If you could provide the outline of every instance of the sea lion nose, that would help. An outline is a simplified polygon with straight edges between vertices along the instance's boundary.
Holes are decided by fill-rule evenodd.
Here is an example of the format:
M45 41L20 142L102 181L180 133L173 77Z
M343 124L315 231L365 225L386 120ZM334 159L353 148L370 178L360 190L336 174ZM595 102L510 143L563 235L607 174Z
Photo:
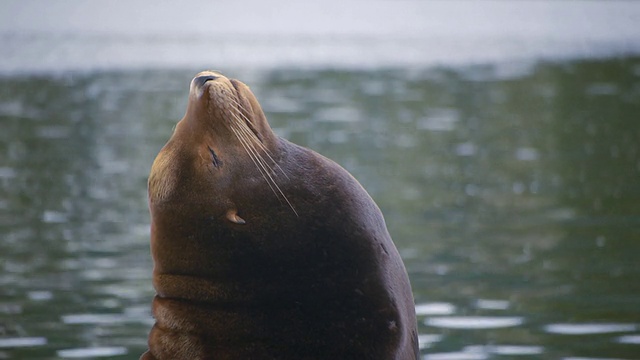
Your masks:
M209 74L207 75L199 76L195 78L194 79L193 81L197 88L199 88L203 86L207 81L212 81L220 77L218 76Z

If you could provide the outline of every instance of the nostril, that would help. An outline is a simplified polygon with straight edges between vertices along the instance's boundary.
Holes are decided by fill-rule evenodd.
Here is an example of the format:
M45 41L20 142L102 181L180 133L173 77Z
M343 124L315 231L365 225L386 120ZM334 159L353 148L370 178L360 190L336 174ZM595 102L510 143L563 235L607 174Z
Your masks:
M205 76L201 76L197 77L193 80L196 87L200 87L204 85L207 81L211 81L217 79L218 77L219 76L211 75L203 75Z

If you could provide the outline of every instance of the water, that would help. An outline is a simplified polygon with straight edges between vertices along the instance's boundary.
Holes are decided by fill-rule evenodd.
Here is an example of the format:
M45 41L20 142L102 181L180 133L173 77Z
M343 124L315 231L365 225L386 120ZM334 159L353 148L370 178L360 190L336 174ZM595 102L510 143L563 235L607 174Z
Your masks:
M4 0L0 5L0 73L161 68L210 68L226 69L240 67L263 70L283 66L301 68L347 67L361 70L385 67L414 67L492 63L516 60L551 59L637 54L640 48L638 25L640 21L640 4L634 1L598 2L594 1L574 2L521 0L514 2L488 0L484 1L351 1L333 0L297 2L282 0L261 1L249 0L211 3L205 0L189 0L159 5L148 0L78 2L71 0Z
M499 66L367 71L330 70L320 71L275 70L256 74L229 74L248 80L263 105L277 133L335 159L358 177L383 209L392 234L406 262L414 289L426 359L502 358L512 356L611 358L634 359L640 351L640 268L636 259L640 250L639 175L640 58L539 64L518 76L502 78ZM191 71L118 72L3 78L0 95L1 146L0 259L0 355L10 358L136 357L144 348L150 324L149 306L152 295L145 186L150 164L184 110Z
M538 1L516 7L501 2L465 3L393 2L345 3L341 14L315 4L304 20L292 21L304 11L294 4L282 9L283 22L247 13L245 31L223 32L235 23L226 15L204 27L203 21L180 22L198 3L135 14L115 3L91 2L95 7L57 0L50 8L40 1L4 2L0 14L0 165L0 359L137 358L146 348L152 295L146 181L151 162L184 112L190 78L201 69L214 67L249 84L261 102L273 128L280 135L336 160L356 176L383 209L390 231L407 265L416 300L422 353L425 359L640 359L640 121L640 40L635 32L640 6L631 2L562 4ZM239 13L239 5L223 4L218 13ZM133 9L147 5L144 1L127 2ZM347 21L360 10L363 17Z

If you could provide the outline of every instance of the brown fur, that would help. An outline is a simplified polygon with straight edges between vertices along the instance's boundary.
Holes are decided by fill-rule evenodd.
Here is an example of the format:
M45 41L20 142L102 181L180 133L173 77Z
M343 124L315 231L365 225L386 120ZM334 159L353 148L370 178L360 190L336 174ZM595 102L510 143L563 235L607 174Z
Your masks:
M202 72L192 82L188 109L171 138L154 161L149 179L149 203L151 215L151 248L154 261L154 286L157 292L153 302L153 312L156 322L149 335L149 349L141 359L418 359L415 311L409 281L400 257L388 233L380 210L359 183L340 166L318 154L277 137L270 128L257 100L246 85L216 73Z

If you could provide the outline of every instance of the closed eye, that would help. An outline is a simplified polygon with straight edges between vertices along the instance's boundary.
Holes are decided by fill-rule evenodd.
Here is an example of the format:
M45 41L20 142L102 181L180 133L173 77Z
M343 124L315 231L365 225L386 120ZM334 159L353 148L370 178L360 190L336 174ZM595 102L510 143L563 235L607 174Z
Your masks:
M222 162L218 157L214 150L210 147L208 147L208 149L211 155L212 159L212 165L217 168L221 166L222 164Z

